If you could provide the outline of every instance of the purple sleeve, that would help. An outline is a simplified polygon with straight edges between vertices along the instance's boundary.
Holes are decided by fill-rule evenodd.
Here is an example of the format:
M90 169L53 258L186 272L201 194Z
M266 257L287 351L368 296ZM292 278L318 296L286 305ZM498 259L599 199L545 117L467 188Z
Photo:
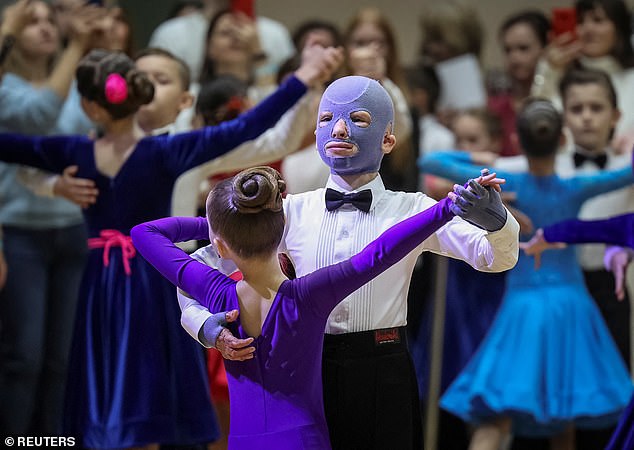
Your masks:
M356 290L398 262L418 246L426 239L453 218L454 214L450 210L451 200L445 198L433 206L391 227L370 243L359 253L344 261L318 270L297 280L300 297L310 301L319 315L328 316L334 307L342 300Z
M634 213L631 213L603 220L585 221L575 219L561 222L543 228L546 242L560 242L572 244L585 243L603 243L630 247L634 249Z
M200 217L195 218L187 217L170 217L140 224L131 229L131 235L136 250L168 280L195 298L212 312L218 312L217 306L224 297L227 287L232 286L235 282L216 270L195 260L175 245L174 242L208 238L208 230L207 219Z
M154 138L162 142L161 148L164 167L168 168L172 174L177 175L226 153L247 141L255 139L278 122L282 115L298 101L306 93L307 87L294 76L290 76L276 91L250 110L233 120L216 125L189 132Z

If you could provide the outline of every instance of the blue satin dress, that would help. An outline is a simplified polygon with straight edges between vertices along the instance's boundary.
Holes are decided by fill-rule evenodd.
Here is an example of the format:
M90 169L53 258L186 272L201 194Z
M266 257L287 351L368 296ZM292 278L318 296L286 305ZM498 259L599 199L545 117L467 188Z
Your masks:
M535 271L533 258L521 253L516 267L508 271L506 291L499 311L487 335L475 355L441 398L441 407L471 423L478 424L501 416L513 418L514 434L522 436L550 436L559 433L572 423L581 428L602 428L616 423L632 393L632 382L600 313L588 292L573 247L556 252L545 252L542 256L540 269ZM537 177L527 174L497 173L508 181L503 189L517 194L516 207L530 217L536 228L576 217L582 204L588 198L632 183L632 171L627 168L617 171L610 171L564 179L554 176ZM452 153L435 153L422 163L423 168L437 175L463 182L480 168L469 163L468 155ZM485 286L481 295L487 295Z
M63 435L79 437L79 445L88 448L119 448L143 446L152 443L189 445L214 441L218 436L218 429L210 398L202 348L180 327L180 313L173 286L136 253L129 236L130 229L137 224L170 215L172 190L176 178L185 171L223 154L266 130L305 93L306 87L293 76L275 93L252 110L235 120L197 131L169 136L143 138L113 178L100 173L95 163L93 142L85 137L29 137L0 133L0 160L29 165L60 173L71 164L79 165L77 176L94 180L99 190L97 203L83 211L92 242L97 247L90 252L81 287L70 360L65 407Z

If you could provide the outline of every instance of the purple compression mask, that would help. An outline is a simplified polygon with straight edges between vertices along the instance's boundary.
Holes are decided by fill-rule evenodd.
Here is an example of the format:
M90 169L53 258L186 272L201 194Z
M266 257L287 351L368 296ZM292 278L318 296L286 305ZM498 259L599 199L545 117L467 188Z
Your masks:
M319 107L319 117L325 112L332 112L332 119L320 125L319 118L317 123L316 136L317 148L322 159L331 169L331 173L345 175L378 172L383 156L382 143L388 124L393 124L394 109L392 101L385 89L376 81L366 77L358 76L348 76L336 80L327 88L322 97ZM341 142L353 145L357 147L358 152L352 156L342 157L328 154L326 147L331 142ZM365 128L360 127L351 120L350 114L357 111L367 111L371 116L371 121L369 126ZM341 119L345 122L349 135L345 138L334 137L335 124Z

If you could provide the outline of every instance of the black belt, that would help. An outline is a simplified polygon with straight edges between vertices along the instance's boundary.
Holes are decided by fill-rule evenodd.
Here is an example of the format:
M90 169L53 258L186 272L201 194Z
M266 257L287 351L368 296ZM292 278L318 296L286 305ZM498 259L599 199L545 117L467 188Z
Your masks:
M406 327L396 327L390 328L340 334L325 334L324 343L324 352L349 353L354 354L358 356L362 354L382 354L407 351Z

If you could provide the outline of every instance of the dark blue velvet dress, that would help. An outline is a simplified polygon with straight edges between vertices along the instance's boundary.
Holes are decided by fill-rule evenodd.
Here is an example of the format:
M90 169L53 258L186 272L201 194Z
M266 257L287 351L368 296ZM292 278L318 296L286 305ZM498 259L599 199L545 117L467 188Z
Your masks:
M123 448L153 443L186 445L213 441L219 435L209 395L202 350L179 325L180 314L173 286L133 250L129 235L130 229L137 224L169 215L172 190L176 178L185 171L223 154L245 141L255 138L273 124L307 89L293 76L274 94L248 113L233 121L198 131L171 136L149 137L141 140L117 174L111 178L100 173L95 164L93 141L83 137L48 137L36 138L4 134L0 136L0 160L35 166L58 173L71 164L80 166L77 176L94 180L99 190L98 202L84 211L90 238L100 238L109 249L97 248L90 252L81 287L69 368L63 435L80 437L79 445L91 448ZM113 230L109 238L103 234L103 230Z

